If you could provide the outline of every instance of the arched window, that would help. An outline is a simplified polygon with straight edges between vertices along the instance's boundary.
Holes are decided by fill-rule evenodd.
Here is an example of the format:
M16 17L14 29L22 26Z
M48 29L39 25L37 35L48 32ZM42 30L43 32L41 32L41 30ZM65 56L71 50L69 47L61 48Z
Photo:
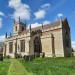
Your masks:
M41 51L41 44L40 37L35 37L34 42L34 53L37 53L35 52L40 53Z
M13 42L9 42L9 53L12 53L13 51Z
M21 40L21 52L25 52L25 40Z

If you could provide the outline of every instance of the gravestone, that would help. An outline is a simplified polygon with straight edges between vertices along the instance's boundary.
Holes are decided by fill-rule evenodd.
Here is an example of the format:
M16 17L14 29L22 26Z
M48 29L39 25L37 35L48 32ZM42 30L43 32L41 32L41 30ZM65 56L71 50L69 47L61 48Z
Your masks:
M3 61L3 49L4 48L0 47L0 61Z

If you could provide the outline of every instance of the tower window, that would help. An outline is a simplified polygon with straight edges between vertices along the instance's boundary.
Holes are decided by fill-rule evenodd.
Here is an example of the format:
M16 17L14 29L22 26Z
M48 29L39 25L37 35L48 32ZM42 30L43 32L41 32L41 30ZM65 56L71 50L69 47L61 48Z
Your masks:
M24 27L22 27L22 32L24 29Z

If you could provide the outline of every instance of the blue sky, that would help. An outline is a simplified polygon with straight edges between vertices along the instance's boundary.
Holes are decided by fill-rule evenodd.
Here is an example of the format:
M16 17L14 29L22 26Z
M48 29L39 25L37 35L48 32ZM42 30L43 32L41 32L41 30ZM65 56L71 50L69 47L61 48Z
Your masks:
M59 17L63 16L61 17L67 17L71 30L71 38L73 46L74 48L75 46L75 0L0 0L0 40L1 40L3 39L6 32L8 32L8 35L11 31L12 33L13 23L14 17L16 21L18 21L18 17L20 16L22 21L25 22L26 20L27 24L32 24L33 26L34 27L38 25L38 24L41 25L41 23L48 24L46 23L50 23L56 21Z

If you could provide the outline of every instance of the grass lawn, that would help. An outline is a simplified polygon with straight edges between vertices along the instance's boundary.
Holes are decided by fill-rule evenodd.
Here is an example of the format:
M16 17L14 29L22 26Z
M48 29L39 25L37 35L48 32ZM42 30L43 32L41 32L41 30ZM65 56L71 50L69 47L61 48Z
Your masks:
M19 61L15 59L11 59L11 64L9 68L8 74L6 75L29 75L29 74L24 67Z
M75 75L75 57L70 57L72 58L37 58L32 61L26 61L22 59L17 60L15 59L5 59L2 63L0 60L0 75Z
M0 61L0 75L7 75L10 64L10 60L6 59L4 61Z
M42 58L44 59L40 58L39 58L29 62L30 61L27 62L23 60L20 60L20 61L24 66L27 71L31 73L30 75L75 75L75 57L70 57L72 58Z

